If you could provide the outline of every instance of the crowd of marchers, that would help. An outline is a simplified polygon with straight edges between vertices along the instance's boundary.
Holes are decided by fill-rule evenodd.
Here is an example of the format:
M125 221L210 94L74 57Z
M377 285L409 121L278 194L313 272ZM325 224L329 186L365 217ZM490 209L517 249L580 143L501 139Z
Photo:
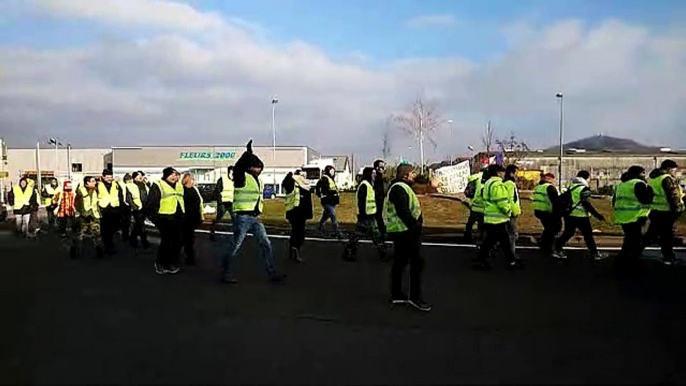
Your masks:
M17 233L33 239L40 229L37 213L41 200L46 207L49 222L68 243L71 258L81 258L85 253L84 240L93 240L96 259L115 254L114 234L121 232L122 240L137 248L149 248L145 221L150 219L161 236L154 268L157 275L180 273L180 256L183 249L186 266L196 265L195 240L196 230L203 221L203 199L191 173L181 174L172 166L164 169L160 181L149 182L142 170L115 181L111 170L104 170L101 177L87 176L74 187L66 180L60 188L55 178L39 192L32 180L23 177L7 197L15 215ZM422 297L422 273L425 262L420 253L423 216L420 202L412 187L416 174L413 165L399 164L392 182L384 182L385 166L384 160L375 160L373 167L364 168L355 195L357 223L345 242L342 259L349 262L357 261L357 244L362 237L372 239L382 261L392 258L390 297L392 305L408 304L423 312L432 308ZM684 209L684 193L676 181L677 164L670 160L666 160L648 176L641 166L632 166L623 176L613 195L614 218L625 232L624 244L614 264L619 274L635 273L640 270L640 257L645 247L656 241L660 243L665 265L677 262L672 243L676 221ZM489 269L495 257L502 253L509 268L524 268L525 262L516 253L517 222L522 210L520 194L515 181L517 166L494 164L471 176L465 193L469 200L470 215L465 232L466 239L475 241L479 249L475 268ZM236 285L235 258L249 232L255 237L265 263L265 270L271 283L283 283L287 277L277 272L272 245L260 217L264 210L264 190L259 177L264 167L263 161L253 153L251 140L242 155L217 182L213 198L217 201L217 212L210 228L210 240L216 240L216 224L229 214L234 231L221 261L221 282ZM534 210L544 229L538 242L543 255L562 260L567 258L563 248L579 229L593 259L601 260L607 257L596 247L590 217L606 220L591 204L588 172L581 170L566 189L558 190L553 173L545 173L533 193ZM289 244L289 260L303 262L301 254L307 221L313 218L313 194L319 197L323 210L319 223L320 231L329 220L337 237L343 238L336 216L336 209L340 202L334 167L328 166L316 186L312 188L299 170L289 173L281 183L285 194L286 218L291 225ZM403 284L404 272L409 264L409 283ZM393 254L387 252L386 241L393 242ZM476 223L477 237L471 236Z

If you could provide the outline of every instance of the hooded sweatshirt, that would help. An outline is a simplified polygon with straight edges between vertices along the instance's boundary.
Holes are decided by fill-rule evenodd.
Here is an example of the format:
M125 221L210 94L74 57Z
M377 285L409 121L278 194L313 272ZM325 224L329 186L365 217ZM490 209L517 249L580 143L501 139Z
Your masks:
M572 184L580 184L584 185L580 193L581 206L590 214L598 219L602 219L603 217L594 207L590 202L591 192L587 182L584 178L578 177L572 178Z
M681 189L676 178L665 178L662 182L662 187L665 193L672 212L680 212L684 210L684 203L681 196ZM665 171L660 169L654 169L649 176L650 179L654 179L658 177L669 173Z

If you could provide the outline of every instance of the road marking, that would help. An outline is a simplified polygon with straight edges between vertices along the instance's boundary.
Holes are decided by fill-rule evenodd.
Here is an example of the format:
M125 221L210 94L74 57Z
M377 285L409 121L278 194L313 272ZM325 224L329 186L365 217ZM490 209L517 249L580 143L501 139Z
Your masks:
M457 248L467 248L476 249L475 244L440 243L434 242L423 242L421 246ZM335 239L315 237L306 237L304 240L318 242L327 242L340 243L347 242L347 239ZM539 250L539 246L516 246L517 249L526 250ZM622 249L619 247L600 247L597 249L604 251L618 251ZM285 235L268 235L269 238L282 239L287 239L291 236ZM588 250L584 247L575 247L569 246L564 248L567 250ZM226 235L232 235L234 232L224 231L216 231L215 234ZM210 231L202 229L198 229L195 233L205 233L209 235ZM647 247L646 250L653 251L659 251L660 247ZM686 247L675 247L674 251L686 251ZM370 244L374 243L370 240L360 240L359 243ZM387 241L386 244L392 244L392 242ZM250 232L248 236L253 236Z

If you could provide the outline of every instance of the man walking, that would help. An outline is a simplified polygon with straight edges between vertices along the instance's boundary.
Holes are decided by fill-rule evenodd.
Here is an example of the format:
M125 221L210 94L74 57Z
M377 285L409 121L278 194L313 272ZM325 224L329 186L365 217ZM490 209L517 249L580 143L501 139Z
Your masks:
M131 185L133 180L131 174L126 173L122 181L118 181L119 187L122 193L122 198L119 217L119 228L121 232L123 242L129 242L130 238L132 211L129 198L130 194L128 190Z
M660 245L663 258L662 262L666 265L673 265L677 260L673 248L674 230L677 219L684 210L683 193L676 178L678 166L675 161L667 159L663 161L659 169L653 170L650 174L649 183L654 192L654 198L649 216L650 224L644 239L643 248L658 240Z
M180 270L178 265L179 255L183 244L182 235L182 226L184 219L185 206L184 199L184 188L179 181L180 176L178 171L171 167L167 167L163 171L162 179L151 187L145 207L148 216L158 228L161 239L155 264L155 273L160 274L177 274Z
M148 188L144 181L144 174L141 170L133 173L132 178L132 182L127 183L127 188L129 205L131 209L131 213L133 220L133 226L129 240L130 245L134 248L138 248L138 239L140 238L142 247L146 249L149 247L149 243L147 239L147 233L145 227L145 220L144 203L146 202L148 194Z
M613 264L616 272L622 274L626 272L637 272L642 249L643 231L647 221L654 195L652 189L647 183L645 169L640 166L631 166L623 176L622 182L616 186L612 201L615 222L623 227L624 239L620 254Z
M357 222L356 227L344 249L343 259L346 261L357 261L357 250L359 239L363 236L369 236L377 247L381 261L386 261L386 254L385 245L378 228L376 220L377 207L375 193L373 186L377 174L373 168L368 167L363 169L362 179L358 187L356 195L357 217Z
M336 207L340 202L339 192L334 179L336 173L334 166L329 165L325 167L323 175L318 184L318 191L321 198L321 204L323 208L322 216L319 222L319 231L324 232L324 225L328 219L331 219L336 234L340 236L340 229L336 214Z
M591 214L603 223L605 221L605 217L597 211L590 202L591 192L588 183L590 176L588 171L582 170L577 173L577 177L574 178L567 194L571 194L571 212L565 214L564 220L565 224L563 233L557 241L553 257L563 260L567 258L563 250L564 245L573 237L577 229L582 233L584 240L592 258L597 261L607 258L606 254L599 252L596 244L594 238L592 225L590 221Z
M83 185L79 187L76 195L75 202L79 225L79 233L73 240L70 250L71 258L80 258L83 254L83 243L85 239L92 239L95 245L96 258L103 258L103 246L101 237L100 222L101 215L98 203L97 183L95 177L88 176L83 179Z
M429 312L433 307L422 299L422 282L421 278L424 265L424 261L420 254L421 244L421 233L423 218L419 200L411 187L415 177L413 167L408 164L400 164L397 168L396 177L389 189L384 206L384 215L386 219L387 234L394 244L394 261L391 271L391 304L409 304L421 311ZM409 298L402 290L404 272L409 261L410 266L409 291Z
M109 170L103 170L101 183L99 181L97 192L101 218L101 229L100 229L106 254L112 255L115 251L114 246L113 237L119 227L120 223L119 217L120 213L120 207L123 201L123 195L118 183L114 183L113 173Z
M516 173L519 168L515 165L511 164L506 167L504 180L503 184L507 191L510 202L511 210L511 215L507 228L508 234L510 238L510 245L512 249L512 253L516 256L516 242L518 235L518 229L517 222L518 218L521 214L521 205L519 192L516 183Z
M51 227L55 225L55 213L54 213L57 203L55 197L61 190L59 187L58 180L54 177L50 179L50 184L44 186L41 193L41 197L43 198L46 209L48 224Z
M533 200L534 214L541 222L543 229L539 243L541 252L547 256L552 255L553 251L553 244L557 235L560 231L562 227L562 220L559 214L555 212L554 207L558 200L559 194L558 190L555 185L555 176L551 173L545 173L541 175L541 179L533 194Z
M22 177L17 185L14 185L8 195L8 203L12 206L16 225L16 232L26 237L31 238L35 236L29 229L31 212L33 211L33 208L38 206L38 196L37 191L28 185L28 181L26 177Z
M376 159L373 164L375 177L374 178L374 191L376 203L376 213L375 217L378 229L380 233L382 242L386 240L386 227L383 216L384 210L384 202L386 195L384 176L386 170L386 166L384 161L380 159Z
M470 243L474 242L472 234L473 232L473 227L476 223L478 232L480 239L483 235L484 209L482 194L485 168L481 172L471 175L468 179L468 184L465 193L466 197L471 200L469 208L470 212L468 220L465 226L464 238L466 243Z
M248 232L252 232L262 250L262 256L265 260L267 273L272 283L279 283L284 281L286 275L281 275L276 272L272 247L264 226L258 217L263 211L263 186L259 178L264 166L263 162L252 152L252 139L246 146L247 150L236 163L234 167L234 204L233 208L235 216L233 224L233 238L227 253L223 258L222 263L223 271L222 282L234 285L237 281L234 276L233 266L235 257L241 246Z
M217 222L221 222L225 214L229 214L233 223L234 219L233 205L234 197L234 193L233 172L234 166L228 166L226 176L221 176L217 182L214 193L216 200L216 207L217 205L216 215L211 225L210 232L210 240L215 242L216 238L215 234Z
M184 194L185 215L182 227L183 248L185 256L185 266L196 266L195 235L195 231L204 220L204 215L203 213L204 205L202 197L198 189L195 185L195 181L194 176L187 171L183 176L181 183L183 184Z

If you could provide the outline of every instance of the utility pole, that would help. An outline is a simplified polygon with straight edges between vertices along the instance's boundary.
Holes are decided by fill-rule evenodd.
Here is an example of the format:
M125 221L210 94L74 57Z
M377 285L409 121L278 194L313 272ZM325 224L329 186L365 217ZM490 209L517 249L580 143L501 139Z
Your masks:
M563 178L562 172L563 168L563 108L563 93L557 93L556 96L560 101L560 109L559 132L559 160L558 171L559 185L559 189L562 190Z
M40 141L37 142L36 151L36 162L37 178L36 185L39 192L41 191L42 185L41 180L40 159Z
M275 119L275 107L278 102L277 95L274 95L271 100L272 108L272 121L273 143L273 159L272 163L273 167L273 194L276 194L276 142Z
M69 144L67 144L67 162L68 164L67 166L68 178L70 182L72 180L72 176L71 149L71 145Z
M420 152L421 172L424 173L424 157L423 136L423 113L422 109L420 109L419 114L419 132Z

